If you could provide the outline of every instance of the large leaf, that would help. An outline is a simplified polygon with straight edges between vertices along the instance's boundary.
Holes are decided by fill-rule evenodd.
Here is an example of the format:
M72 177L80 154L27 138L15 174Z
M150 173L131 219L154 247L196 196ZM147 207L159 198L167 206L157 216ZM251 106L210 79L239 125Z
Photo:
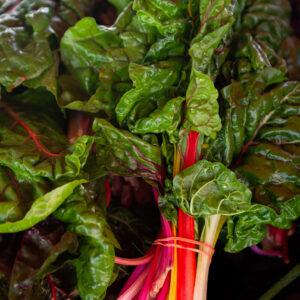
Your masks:
M86 181L82 180L75 180L59 187L34 200L29 210L22 219L11 222L10 221L0 224L0 233L11 233L25 230L33 226L39 222L43 220L54 212L73 192L76 187Z
M61 42L61 46L62 60L78 83L81 88L81 97L77 97L71 84L67 86L63 83L62 86L63 91L59 98L59 105L68 108L96 112L104 109L108 115L112 115L112 109L116 105L116 101L124 91L128 90L131 86L128 73L128 67L130 62L141 62L146 52L146 47L148 40L148 34L138 22L136 17L132 13L132 8L130 4L120 15L112 27L98 26L93 18L84 18L66 32ZM70 93L73 97L69 97Z
M9 299L15 300L20 299L32 299L34 291L34 285L38 285L40 280L46 275L45 272L48 266L57 260L59 256L64 254L66 258L68 253L75 255L78 245L78 241L75 234L65 230L61 224L55 224L55 220L48 219L25 232L13 265L10 276ZM58 262L57 268L61 267Z
M225 113L223 119L223 127L216 140L211 142L209 147L204 157L207 159L221 161L228 166L237 159L240 153L244 154L250 144L260 141L266 141L274 143L297 143L299 140L299 131L298 127L299 119L297 115L299 114L300 86L298 82L294 82L288 81L281 83L284 79L283 73L275 67L267 67L262 70L252 73L246 73L240 76L240 82L233 80L231 84L225 87L222 91L222 96L227 101L222 103Z
M123 95L118 103L116 107L116 111L117 119L120 125L123 125L124 121L137 106L144 110L144 108L148 106L149 103L155 103L158 99L162 99L164 96L165 90L162 84L154 82L147 83L143 88L135 88L130 90ZM150 106L150 112L153 108L153 105Z
M189 84L186 95L187 103L187 107L186 120L184 124L184 128L198 132L210 137L215 138L216 134L221 128L221 121L218 112L218 103L217 101L218 93L214 86L213 81L217 70L219 66L218 58L214 59L215 51L219 46L221 42L226 40L228 32L234 20L232 14L230 4L228 0L216 0L212 6L209 0L200 2L200 15L201 23L200 28L197 34L191 42L191 46L189 51L192 61L192 70ZM225 59L226 52L220 56L221 61Z
M110 69L117 69L122 77L122 69L125 69L125 77L126 75L126 65L128 66L126 54L122 46L122 40L116 33L116 29L112 30L103 26L97 26L96 21L92 18L84 18L78 22L75 26L69 29L65 34L61 41L62 59L67 66L73 73L85 91L89 94L94 92L98 83L99 69L104 65Z
M95 138L97 158L97 162L102 165L111 173L129 177L134 176L141 177L152 184L157 183L162 183L163 177L160 148L149 143L135 136L127 131L118 129L110 124L109 122L103 119L96 118L93 125L93 129L95 133Z
M241 163L236 170L237 175L250 187L253 193L253 205L249 212L242 214L237 218L233 218L229 227L229 241L226 247L227 250L233 252L239 251L245 247L259 243L265 235L266 231L266 223L281 228L290 228L292 220L297 219L300 215L300 178L299 174L300 156L299 157L300 150L299 143L294 145L286 144L279 145L267 143L263 143L249 147Z
M256 39L268 43L271 47L275 48L279 46L281 42L291 31L289 24L290 6L288 1L276 0L260 0L247 7L244 13L241 24L243 30L248 30L252 32Z
M227 39L227 34L233 23L234 19L232 10L236 6L231 6L228 0L215 0L212 6L210 1L206 0L200 2L200 20L201 22L200 27L196 35L191 42L191 46L189 50L189 53L192 59L192 68L200 72L206 73L214 68L210 65L216 64L217 58L214 51L218 48L219 45Z
M56 79L56 73L51 71L56 65L56 60L52 58L51 47L47 37L54 33L59 37L63 34L64 30L86 14L91 12L92 4L84 0L78 1L75 5L74 1L45 1L41 0L37 1L30 0L25 0L18 4L12 2L9 6L6 2L0 4L0 45L1 43L0 66L2 71L0 77L0 83L10 90L24 82L27 85L36 85L40 84L47 87L51 92L56 93L55 85Z
M111 281L113 275L114 263L114 247L111 240L112 235L106 223L105 216L102 210L88 198L88 190L82 190L80 194L76 193L71 196L66 203L55 212L55 217L68 224L68 229L80 237L79 253L79 257L72 262L76 268L78 284L78 288L81 298L85 300L103 299L107 288Z
M9 167L18 177L22 177L26 179L39 180L43 178L47 178L53 181L71 179L77 176L85 163L93 142L93 137L83 136L77 139L74 145L70 144L60 124L62 120L59 113L56 112L55 105L52 111L53 99L49 99L48 94L36 92L32 94L27 92L18 96L13 103L11 98L8 105L2 101L0 115L0 164ZM39 104L37 101L45 101Z
M176 175L173 181L173 191L181 208L188 214L195 217L217 214L228 215L233 215L248 211L251 205L251 192L246 186L238 181L234 173L220 163L213 163L203 160L200 161Z
M161 133L166 131L168 134L172 135L177 128L181 121L181 113L182 103L185 99L182 97L178 97L168 101L168 102L161 107L158 108L154 111L147 117L142 118L138 120L131 129L131 132L139 134L150 133Z
M222 68L223 84L229 83L222 91L221 109L223 117L223 127L215 141L209 141L210 144L204 155L205 158L214 161L220 161L234 169L238 178L250 188L253 194L251 207L249 211L229 218L228 225L228 236L229 240L225 250L235 252L261 241L266 233L266 223L282 228L289 228L292 220L296 219L299 215L299 195L300 191L299 162L299 116L300 86L298 82L286 81L287 70L285 61L277 55L279 45L288 33L287 26L287 11L283 9L280 1L271 4L268 0L263 3L258 2L247 8L248 12L243 17L241 23L245 31L240 35L233 42L229 61ZM282 20L276 23L278 16ZM230 70L233 65L237 67Z
M265 236L267 231L266 224L270 224L277 227L287 229L291 228L292 220L296 220L300 215L300 203L299 190L298 195L291 198L287 201L283 203L279 202L276 206L276 209L265 204L264 205L258 204L253 205L248 212L240 215L236 218L234 217L228 220L228 236L227 234L228 241L226 245L225 250L229 252L238 252L245 248L262 241ZM280 191L281 187L278 188Z

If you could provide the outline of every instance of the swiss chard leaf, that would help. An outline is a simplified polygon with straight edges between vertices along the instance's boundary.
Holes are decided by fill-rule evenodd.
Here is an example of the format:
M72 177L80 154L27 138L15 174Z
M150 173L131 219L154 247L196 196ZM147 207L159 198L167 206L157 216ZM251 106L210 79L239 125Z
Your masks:
M128 127L132 130L133 125L138 119L142 120L148 117L148 113L153 111L155 106L161 107L165 102L169 94L171 94L172 86L176 85L179 81L181 72L183 65L183 61L179 59L170 59L167 61L163 61L147 66L135 64L130 64L129 69L129 75L135 87L123 95L120 99L116 107L116 114L119 124L122 125L127 122ZM157 126L160 126L158 121ZM160 109L158 108L158 114Z
M29 93L25 93L21 101L9 101L9 105L4 102L0 104L1 109L0 114L0 164L9 167L18 177L22 177L28 180L34 180L39 181L43 178L61 182L67 179L71 179L79 175L80 170L84 166L94 139L87 136L78 137L74 145L70 144L66 136L59 123L61 119L60 115L50 114L53 103L51 101L40 104L35 104L36 98L41 100L44 94L37 94L37 98ZM28 96L32 97L29 101Z
M213 5L208 1L202 1L200 4L200 15L201 23L200 28L197 34L191 42L189 53L192 59L192 69L189 86L186 93L187 107L186 120L184 124L184 128L198 132L210 137L215 138L216 134L221 128L221 121L218 112L218 93L213 84L214 74L218 67L218 63L214 58L214 52L222 41L226 40L228 32L234 20L230 9L228 0L217 0Z
M12 268L10 276L9 299L15 300L20 299L33 299L34 285L41 284L38 282L48 274L44 272L50 264L55 262L60 255L69 253L71 258L76 252L78 245L78 241L76 235L68 231L65 231L61 224L56 225L48 219L40 224L33 227L24 233L23 237ZM55 267L59 269L59 265Z
M7 90L11 90L15 87L23 83L29 86L37 86L40 84L47 87L55 96L56 92L55 84L56 82L56 72L51 71L57 66L56 59L52 57L50 41L46 38L53 34L60 37L67 28L75 23L78 19L91 12L92 5L88 1L82 0L75 3L72 1L41 1L24 0L19 3L13 3L9 6L6 2L0 4L0 41L1 47L0 62L0 66L2 70L0 77L0 82Z
M234 173L220 163L213 163L203 160L184 170L174 177L173 184L173 192L181 208L188 214L195 217L217 214L228 215L233 215L248 211L251 205L251 192L246 186L238 181Z
M141 23L147 24L149 27L152 26L163 36L176 36L181 35L184 33L187 24L184 19L188 15L187 4L183 1L179 1L175 3L169 0L161 1L157 1L153 0L147 1L143 0L141 1L134 1L133 9L137 11L137 15Z
M243 17L242 25L244 30L231 48L230 61L223 66L222 79L223 83L230 82L222 91L222 96L225 101L220 104L223 117L223 127L216 140L211 142L203 157L213 161L220 161L234 169L238 178L250 188L253 194L251 207L248 211L233 217L229 217L228 224L228 242L225 249L232 252L239 251L245 247L258 243L262 240L266 232L266 223L282 228L289 228L292 220L296 219L299 215L299 194L300 190L299 165L299 82L286 81L287 70L285 61L276 54L280 43L288 35L286 13L278 2L270 4L268 2L263 4L257 2L253 7L249 6L248 11ZM278 17L282 18L280 27L275 21ZM237 67L231 70L227 69L229 65Z
M128 5L120 15L112 27L98 26L93 18L85 18L81 20L73 27L68 30L61 41L61 46L62 60L72 75L78 82L82 90L81 95L85 92L85 96L76 99L76 93L72 98L68 97L68 90L73 90L72 86L68 86L63 92L59 98L59 105L70 109L96 112L103 109L109 116L112 115L112 110L123 92L131 88L128 72L128 67L130 62L141 62L146 52L146 47L148 40L148 35L136 18L132 13L131 5Z
M258 0L260 1L255 1L254 5L246 7L241 24L242 29L252 31L253 35L255 39L263 41L269 44L273 48L277 48L285 37L290 34L291 30L289 24L290 7L288 2L277 0L276 1L270 0Z
M204 134L213 138L216 136L216 132L221 129L221 123L218 111L219 108L217 100L218 96L218 92L215 87L208 75L195 71L194 72L194 76L192 78L187 91L187 98L186 119L184 123L184 128L193 130Z
M97 158L97 162L108 170L108 172L119 175L129 177L133 176L142 177L151 184L160 183L162 184L163 177L161 156L160 148L149 143L139 138L127 131L119 129L113 126L107 121L103 119L96 118L93 125L93 129L95 133L95 138Z
M74 180L59 187L54 189L38 198L34 200L30 208L22 219L18 220L10 221L0 224L0 233L11 233L25 230L33 226L39 222L43 220L54 212L73 192L76 187L86 181L82 180Z
M254 244L257 244L262 241L266 234L266 224L270 224L280 228L290 229L292 220L296 220L300 215L300 204L299 190L297 195L282 203L280 202L276 203L276 208L267 206L267 203L261 204L254 204L248 212L240 215L237 218L233 217L228 220L228 236L227 234L228 241L226 245L225 250L229 252L237 252ZM279 192L283 187L278 187Z
M48 186L44 183L38 183L25 181L19 182L15 177L12 171L8 168L0 166L0 207L0 223L13 222L22 218L30 207L34 200L40 197L47 192Z
M72 262L76 268L78 284L78 288L81 298L85 300L103 299L105 295L107 287L111 282L114 266L114 247L111 240L112 234L106 222L104 212L89 198L89 194L87 190L82 190L78 193L74 193L54 214L56 218L68 224L68 229L80 237L79 252L79 257Z
M161 133L166 131L171 137L181 122L181 111L182 103L185 99L182 97L177 97L166 102L163 106L158 108L154 111L147 117L142 118L138 120L131 129L131 132L138 134L153 133Z

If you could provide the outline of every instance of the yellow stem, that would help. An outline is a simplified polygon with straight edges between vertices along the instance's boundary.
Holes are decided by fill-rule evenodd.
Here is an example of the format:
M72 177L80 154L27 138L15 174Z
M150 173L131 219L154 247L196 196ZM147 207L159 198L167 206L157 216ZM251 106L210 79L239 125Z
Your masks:
M177 250L174 246L174 260L173 267L171 273L170 286L168 295L167 300L176 300L177 284ZM173 173L173 177L174 177L179 173L180 169L180 154L178 149L174 144L174 158ZM174 224L172 224L172 230L173 236L177 236L177 233L176 228Z

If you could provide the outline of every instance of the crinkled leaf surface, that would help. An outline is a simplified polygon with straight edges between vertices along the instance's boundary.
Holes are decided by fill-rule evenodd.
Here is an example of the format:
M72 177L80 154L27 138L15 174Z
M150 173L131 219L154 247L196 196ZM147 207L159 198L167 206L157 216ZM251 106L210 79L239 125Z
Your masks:
M97 205L89 200L87 196L88 192L83 190L79 193L73 194L64 205L59 208L54 214L56 218L68 224L68 229L80 237L79 252L79 257L72 262L76 268L78 284L78 288L80 295L83 300L90 300L103 299L105 295L107 287L110 284L113 273L114 265L114 247L109 237L112 236L106 222L104 213Z
M290 34L291 30L289 23L290 6L288 1L274 0L259 0L259 1L255 1L254 5L246 7L241 24L242 29L252 31L253 35L258 40L264 41L274 48L278 47L283 39Z
M218 96L218 92L215 87L208 75L195 71L194 70L195 77L193 77L189 85L187 92L187 100L186 115L186 119L184 123L184 128L193 130L204 134L213 138L216 136L216 132L221 129L221 123L218 111L219 106L217 100Z
M166 131L168 134L172 134L177 128L181 120L181 113L182 103L185 99L182 97L178 97L168 101L168 102L161 107L158 108L154 111L147 117L142 118L137 121L131 129L131 132L138 134L151 133L161 133Z
M27 80L23 82L23 85L28 87L31 88L35 88L44 87L50 92L57 98L57 84L58 70L59 60L57 52L52 52L52 64L39 76L35 78Z
M181 208L188 214L192 216L199 217L205 215L221 214L224 215L235 215L247 211L251 205L251 192L246 186L238 181L234 173L220 163L213 163L203 160L196 163L192 166L184 170L174 177L173 184L173 192Z
M285 61L277 55L279 49L279 45L288 34L287 11L280 1L262 3L258 1L252 6L247 7L241 21L244 31L233 42L230 57L234 57L234 62L229 61L224 64L222 71L223 78L229 83L222 91L221 109L223 117L222 121L223 126L215 141L211 141L204 158L214 161L222 161L227 167L231 165L239 179L249 187L253 194L251 207L249 211L229 218L228 225L228 236L229 240L226 246L227 251L235 252L253 244L259 243L266 234L266 223L282 228L289 228L292 220L299 217L299 195L300 191L299 162L299 82L286 81L287 69ZM282 19L276 23L277 18ZM235 69L229 69L234 65Z
M83 0L75 2L70 0L62 1L25 0L14 3L12 0L10 5L6 2L0 4L0 45L1 43L0 66L2 71L0 77L0 83L10 90L24 82L27 85L37 85L40 83L48 88L51 92L56 93L54 87L56 80L56 73L50 71L56 66L56 62L51 53L51 46L47 38L51 33L61 37L63 32L71 25L86 14L91 12L92 5L87 1Z
M217 0L213 5L208 1L202 1L200 4L200 16L201 24L198 33L191 42L189 53L192 59L192 70L189 84L186 95L187 105L186 120L184 124L184 128L198 132L210 137L215 138L216 134L221 128L221 122L218 111L218 93L213 84L213 76L218 67L214 58L213 60L214 52L218 47L222 41L226 39L228 32L234 20L230 9L228 0Z
M185 31L186 27L186 23L184 19L187 15L187 4L183 1L179 1L175 3L169 0L161 1L149 1L143 0L141 1L134 1L133 9L137 11L137 14L140 21L141 22L153 27L156 28L159 33L164 36L174 36L181 35Z
M77 110L82 110L95 112L104 109L108 116L112 114L111 108L115 106L117 98L120 98L121 93L131 88L128 73L128 67L130 62L141 62L146 52L147 36L148 35L132 13L132 9L129 5L120 15L112 27L98 26L93 18L84 18L66 32L61 42L61 46L62 60L72 75L78 82L86 96L82 98L71 97L67 97L68 90L72 90L71 85L59 96L59 105L65 107Z
M180 78L180 73L183 66L183 61L179 59L170 59L167 61L163 61L147 66L132 64L129 65L129 75L135 88L132 89L125 93L120 99L115 110L117 119L120 125L124 125L126 120L129 127L135 126L131 124L138 119L144 117L148 117L149 112L153 111L153 107L158 106L162 106L170 93L171 95L171 87L177 84ZM149 107L149 111L145 110L145 107Z
M113 126L107 121L103 119L96 118L93 125L93 129L95 133L95 138L97 158L98 164L102 165L111 173L129 177L134 176L141 177L150 183L162 183L162 178L163 174L162 170L161 153L160 148L149 143L139 138L127 131L119 129Z
M258 204L252 205L251 209L246 213L240 215L236 218L230 218L228 221L228 241L226 245L225 250L229 252L237 252L254 244L257 244L262 241L266 234L266 224L270 224L277 227L288 229L291 227L291 221L297 219L300 215L300 202L299 191L298 195L291 198L287 201L283 203L279 202L276 206L276 209L270 207L264 203L264 205Z

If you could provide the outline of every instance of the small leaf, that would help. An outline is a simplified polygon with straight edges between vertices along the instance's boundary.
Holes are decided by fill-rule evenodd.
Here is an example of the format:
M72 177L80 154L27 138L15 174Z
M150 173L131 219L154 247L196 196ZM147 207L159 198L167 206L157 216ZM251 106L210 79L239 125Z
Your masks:
M184 123L184 128L192 130L198 132L202 133L213 138L216 136L216 132L221 129L221 121L218 112L218 104L217 100L218 96L218 92L215 88L213 83L208 75L195 71L194 75L191 79L186 95L187 99L186 119Z

